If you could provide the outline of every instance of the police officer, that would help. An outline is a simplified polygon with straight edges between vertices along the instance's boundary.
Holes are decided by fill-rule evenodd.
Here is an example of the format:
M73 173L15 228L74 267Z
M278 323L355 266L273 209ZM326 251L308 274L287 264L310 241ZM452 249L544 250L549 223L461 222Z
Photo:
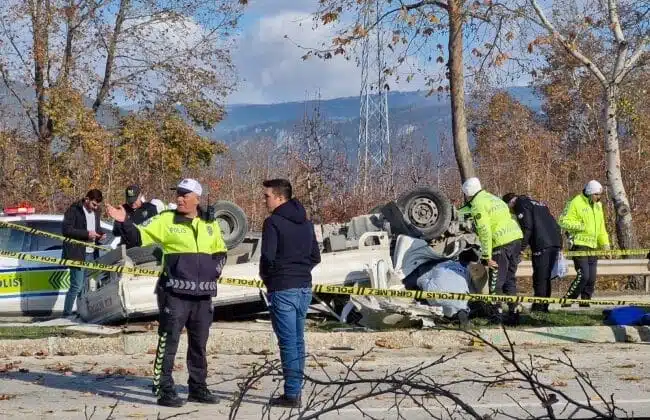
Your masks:
M516 275L517 267L520 261L521 243L523 234L518 224L512 216L508 207L502 199L482 189L479 179L472 176L463 183L462 190L466 198L476 229L481 246L481 261L489 270L489 290L490 294L516 295ZM508 323L516 321L515 304L509 304L509 316ZM497 320L500 321L500 314Z
M534 296L539 297L551 297L551 276L553 267L558 257L561 246L561 236L560 227L545 204L524 195L518 196L513 193L509 193L503 196L503 201L507 203L511 211L515 214L523 232L523 249L530 245L532 253L533 280ZM531 310L535 311L548 312L548 304L541 304L533 303Z
M139 186L137 185L129 185L125 190L125 203L121 205L125 211L127 218L131 220L134 224L139 225L148 219L159 213L157 207L150 203L145 202ZM124 232L123 223L115 221L113 228L113 235L117 237L124 237ZM125 243L124 238L121 243Z
M601 200L603 188L597 180L591 180L585 186L582 193L576 196L569 201L559 219L560 226L568 233L572 251L592 251L598 249L610 249L610 244L605 225L605 220ZM566 298L575 299L579 296L583 299L590 300L594 292L598 258L594 256L578 256L573 259L577 275L571 284L565 296ZM579 306L588 307L587 303Z
M156 289L160 311L159 320L159 340L154 366L154 390L158 397L158 405L180 407L185 403L176 393L172 376L174 361L182 329L186 326L188 334L188 348L187 359L189 395L188 401L207 403L218 403L217 397L209 391L206 384L207 370L206 347L209 331L213 318L212 298L217 294L217 280L225 263L227 249L218 222L211 219L199 206L202 187L195 179L184 179L177 185L177 208L173 211L165 211L139 226L126 218L125 210L107 205L109 215L117 221L124 222L125 237L130 245L145 246L157 243L163 248L163 270Z

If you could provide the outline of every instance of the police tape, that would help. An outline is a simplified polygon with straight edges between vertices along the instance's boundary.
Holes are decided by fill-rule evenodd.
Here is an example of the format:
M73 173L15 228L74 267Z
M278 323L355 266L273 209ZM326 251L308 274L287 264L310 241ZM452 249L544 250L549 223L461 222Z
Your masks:
M111 265L104 264L93 262L81 261L42 256L8 251L0 250L0 257L10 258L20 260L47 264L87 269L89 270L111 272L129 274L137 276L160 276L161 270L142 269L131 267Z
M35 235L38 235L55 239L60 240L65 243L70 243L103 250L109 250L113 249L107 246L98 245L70 238L60 235L49 232L36 229L9 222L0 221L0 227L5 227Z
M361 296L369 296L397 298L419 300L451 300L493 303L510 303L514 304L525 303L550 304L555 303L559 304L588 303L592 305L607 306L650 306L650 302L642 302L619 300L592 300L561 298L548 298L524 296L494 295L447 292L435 292L416 290L392 289L383 289L360 286L327 285L319 284L312 287L313 292L318 293ZM262 280L225 278L219 278L218 283L226 285L244 287L261 288L265 287Z
M357 296L371 296L393 298L421 300L451 300L492 303L510 303L514 304L525 303L551 304L555 303L559 304L588 303L592 305L605 306L650 306L650 302L644 302L620 300L591 300L560 298L546 298L525 296L492 295L448 292L436 292L412 290L383 289L360 286L327 285L317 284L312 287L313 292L318 293ZM47 264L81 268L92 270L153 277L157 277L161 274L161 270L142 269L131 267L108 265L92 262L86 262L54 258L0 250L0 257L4 257ZM223 277L218 280L219 284L242 287L248 287L261 289L266 287L262 280Z
M566 258L595 256L598 257L611 257L634 256L641 256L646 257L650 253L650 249L615 249L611 250L599 250L577 251L562 251L562 255ZM532 252L528 251L522 255L528 258L532 256Z
M611 257L632 256L648 256L650 253L650 248L647 249L644 248L640 249L624 249L602 250L576 251L565 251L562 253L565 258L594 256ZM60 240L65 243L71 243L84 246L102 250L111 251L111 247L93 244L49 232L36 229L8 222L0 221L0 227L5 227L36 235L39 235ZM532 254L529 250L522 255L525 257L530 258Z

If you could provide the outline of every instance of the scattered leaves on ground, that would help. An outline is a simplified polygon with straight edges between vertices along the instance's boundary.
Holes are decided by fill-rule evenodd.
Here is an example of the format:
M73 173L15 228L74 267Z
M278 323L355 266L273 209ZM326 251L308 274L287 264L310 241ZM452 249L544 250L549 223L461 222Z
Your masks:
M624 365L618 365L613 367L615 368L619 368L623 369L632 368L636 367L636 364L622 364Z
M72 371L72 367L70 365L59 362L55 363L57 364L45 366L45 369L53 371L61 372L63 373Z
M10 400L16 398L16 395L14 394L0 394L0 401L6 400Z
M375 345L382 348L395 349L399 349L403 347L401 344L388 339L382 338L375 340Z
M556 380L552 382L551 386L558 387L565 387L568 385L567 382L559 380Z

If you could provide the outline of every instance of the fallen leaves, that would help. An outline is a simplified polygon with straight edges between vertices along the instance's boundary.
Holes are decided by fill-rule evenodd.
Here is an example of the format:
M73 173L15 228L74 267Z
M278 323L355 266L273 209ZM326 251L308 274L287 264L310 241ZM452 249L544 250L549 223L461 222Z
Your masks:
M618 368L625 369L632 368L636 367L636 364L622 364L624 365L620 365L614 366L614 368Z
M104 374L104 378L109 377L139 376L150 376L151 372L149 369L139 368L110 367L102 369L102 371Z
M254 355L271 355L274 353L269 350L270 349L255 350L251 348L249 348L249 352Z
M375 345L378 347L390 349L399 349L404 347L399 343L388 339L382 338L375 340Z
M68 372L72 372L72 368L70 365L59 362L58 362L54 365L49 365L45 367L45 369L53 371L55 371L63 373Z
M16 395L14 394L0 394L0 401L9 400L16 398Z
M565 387L568 385L567 382L559 380L556 380L551 383L551 386L558 387Z
M14 370L17 368L16 364L13 363L15 362L12 362L4 364L4 366L0 366L0 373L6 373L10 371Z
M642 377L634 376L623 376L625 377L621 377L618 379L625 381L632 381L637 382L643 380L643 378Z
M20 353L20 356L25 357L32 356L32 353L28 351L24 351Z

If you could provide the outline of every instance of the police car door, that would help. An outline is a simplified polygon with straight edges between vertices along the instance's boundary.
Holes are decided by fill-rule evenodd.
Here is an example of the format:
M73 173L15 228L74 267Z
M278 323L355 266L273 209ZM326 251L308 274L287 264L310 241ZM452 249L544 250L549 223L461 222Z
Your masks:
M0 262L2 273L2 287L0 295L3 305L2 311L28 313L48 313L62 311L65 294L69 286L69 269L64 266L4 258ZM62 242L56 239L32 234L9 228L3 228L0 248L15 252L20 252L34 255L61 258L62 254ZM6 221L16 224L52 233L61 234L61 220L38 219L38 216L27 216Z

